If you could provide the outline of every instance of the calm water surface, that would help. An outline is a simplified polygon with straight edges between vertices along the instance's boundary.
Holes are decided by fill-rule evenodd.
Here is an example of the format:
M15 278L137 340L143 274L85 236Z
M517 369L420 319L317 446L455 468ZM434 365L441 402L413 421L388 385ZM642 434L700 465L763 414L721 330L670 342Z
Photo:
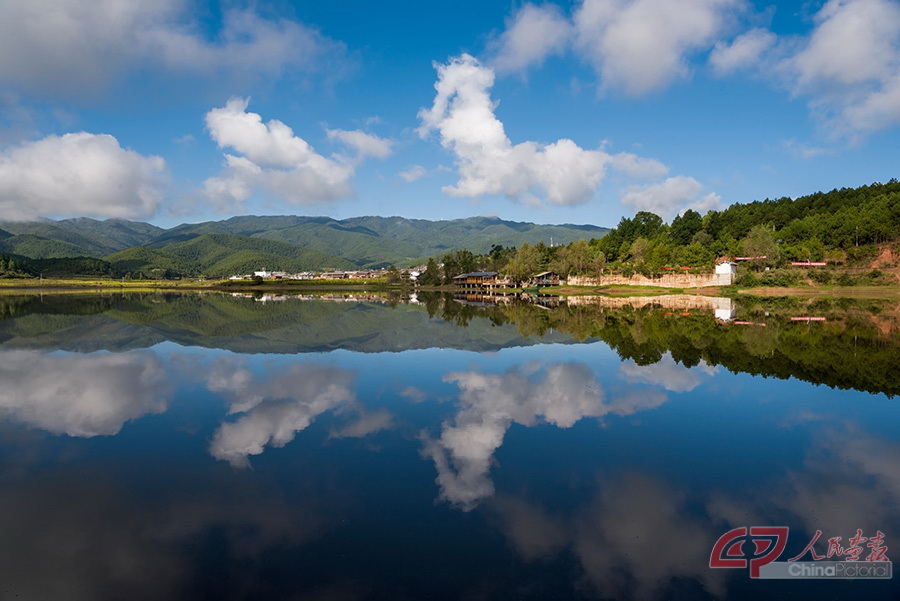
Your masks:
M814 549L824 555L829 537L883 534L888 557L900 556L900 410L900 313L896 302L669 300L580 299L557 305L466 303L436 296L368 299L135 294L0 296L0 599L484 599L897 599L900 581L750 580L747 569L709 569L710 551L721 534L741 526L786 526L791 530L782 560L800 553L818 529L822 534Z

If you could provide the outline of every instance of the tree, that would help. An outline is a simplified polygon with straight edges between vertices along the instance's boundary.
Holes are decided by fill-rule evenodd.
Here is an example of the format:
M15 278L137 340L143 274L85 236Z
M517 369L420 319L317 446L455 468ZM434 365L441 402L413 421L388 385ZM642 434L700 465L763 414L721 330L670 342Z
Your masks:
M703 220L699 213L693 210L689 209L682 215L677 216L672 220L669 232L670 238L672 242L678 245L686 245L690 243L695 234L702 230L703 226Z
M397 267L391 264L387 271L387 283L392 284L396 284L400 282L402 278L401 274Z
M752 227L745 238L741 241L741 248L743 253L750 257L766 257L751 260L750 265L759 272L764 266L774 266L779 258L779 249L774 232L770 226L760 224Z
M427 286L437 286L441 285L442 281L440 270L436 261L431 257L428 261L425 272L420 275L419 280L420 283Z
M571 271L576 274L584 274L591 270L594 257L594 253L587 243L583 239L571 243L568 247L568 259L571 267Z
M451 284L455 276L475 271L477 267L477 260L473 253L469 250L463 249L446 254L441 258L444 265L444 284Z
M650 242L645 238L639 236L631 245L629 253L634 263L641 263L645 260L650 249Z
M541 259L540 252L536 246L531 246L525 241L507 265L505 271L515 283L520 284L525 281L538 272Z

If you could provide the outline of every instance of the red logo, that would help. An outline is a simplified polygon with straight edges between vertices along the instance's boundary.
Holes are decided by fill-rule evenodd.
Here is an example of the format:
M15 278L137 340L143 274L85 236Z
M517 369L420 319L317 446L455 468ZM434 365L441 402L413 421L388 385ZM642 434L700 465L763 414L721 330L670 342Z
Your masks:
M749 565L751 578L758 578L760 567L776 560L782 553L786 545L789 531L788 527L765 527L757 526L736 528L721 536L714 546L710 558L709 567L714 568L745 568ZM748 541L753 543L752 553L749 557L743 547Z

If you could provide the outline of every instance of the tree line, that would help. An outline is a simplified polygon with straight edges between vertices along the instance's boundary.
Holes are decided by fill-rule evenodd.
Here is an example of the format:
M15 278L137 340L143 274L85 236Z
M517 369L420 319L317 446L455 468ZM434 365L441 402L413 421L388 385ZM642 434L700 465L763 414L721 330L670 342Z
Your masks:
M495 271L507 276L515 283L522 283L541 271L554 271L564 277L571 275L599 276L612 270L627 276L637 272L648 276L687 267L696 272L711 271L718 257L752 257L745 263L753 272L782 266L792 261L828 262L832 264L855 264L870 261L877 253L879 244L900 238L900 183L893 179L886 184L877 183L853 189L834 190L793 199L785 198L732 205L722 211L710 210L704 216L690 208L667 223L653 212L640 211L633 217L625 217L602 238L576 241L564 246L524 243L517 249L494 245L489 253L475 254L467 250L457 250L429 260L427 270L419 280L425 285L448 285L454 276L469 272Z

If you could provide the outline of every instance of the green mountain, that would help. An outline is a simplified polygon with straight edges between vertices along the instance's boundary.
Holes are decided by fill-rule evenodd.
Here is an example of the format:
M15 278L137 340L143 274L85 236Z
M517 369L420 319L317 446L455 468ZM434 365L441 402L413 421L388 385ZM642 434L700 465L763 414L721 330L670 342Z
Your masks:
M216 277L248 273L263 268L295 272L307 270L336 269L351 269L355 265L345 260L289 243L229 234L203 234L186 241L169 244L161 249L137 247L109 255L105 258L117 268L126 272L142 272L146 274L155 270L168 270L187 275L206 275Z
M425 258L460 249L468 249L475 253L486 253L495 245L514 247L524 242L564 244L582 238L598 238L607 233L608 229L586 225L541 225L483 217L442 221L415 220L398 217L363 217L341 220L324 217L294 216L238 216L226 220L180 225L166 230L146 223L117 219L98 220L86 218L1 223L0 252L32 259L87 258L107 259L118 272L157 277L166 274L221 276L248 272L265 267L290 271L333 269L374 268L423 262Z
M7 244L3 250L34 258L89 256L98 258L133 246L144 244L166 231L150 224L119 219L108 219L103 221L87 218L76 218L59 221L46 220L31 222L8 222L2 224L3 230L15 236L28 236L24 242L13 242L7 239ZM22 244L22 250L18 250L10 244ZM35 239L48 241L41 246Z
M94 256L83 248L71 243L47 238L31 234L24 234L20 235L13 235L0 239L0 251L7 253L37 259L52 258L64 258L88 256Z
M609 229L587 225L541 225L484 217L439 221L420 220L397 217L362 217L340 220L322 217L284 216L241 216L222 221L180 225L167 231L149 244L151 248L161 249L174 242L183 242L205 234L222 233L287 242L345 259L361 267L380 267L396 264L402 265L457 249L468 249L475 253L487 253L493 245L518 246L523 242L565 244L578 239L602 237Z

